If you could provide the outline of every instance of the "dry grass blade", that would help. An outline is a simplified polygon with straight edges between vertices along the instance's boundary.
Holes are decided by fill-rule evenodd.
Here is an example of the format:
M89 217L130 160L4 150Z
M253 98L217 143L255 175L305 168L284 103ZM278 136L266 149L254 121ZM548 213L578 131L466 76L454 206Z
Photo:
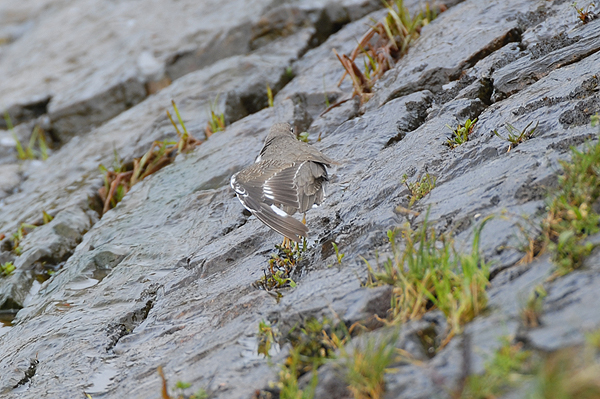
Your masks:
M375 22L362 37L350 56L336 54L345 71L338 84L340 86L347 73L351 77L354 88L354 95L360 95L363 102L371 97L370 92L375 82L388 70L394 67L395 61L401 58L407 52L411 42L418 38L422 27L428 24L439 12L443 12L446 8L441 6L437 8L437 12L431 9L427 2L424 9L412 17L402 0L396 0L390 3L384 2L388 10L386 17L381 21ZM359 54L364 55L364 73L356 66L355 61Z
M158 368L158 372L162 382L161 393L161 395L162 399L171 399L171 398L168 392L167 382L161 365Z
M354 94L362 95L367 92L370 92L369 84L366 78L351 59L347 55L343 54L341 57L334 48L333 50L334 53L346 71L346 73L350 76L353 83L354 90Z
M105 185L98 191L103 204L103 214L115 206L132 187L140 181L173 162L176 157L179 153L185 152L200 144L200 140L196 139L189 134L174 101L172 101L173 107L183 131L183 134L167 110L167 116L175 128L178 138L177 142L167 141L154 141L148 150L142 157L134 159L131 165L124 165L115 152L115 160L113 161L112 172L100 164L100 170L104 175Z
M118 188L122 183L122 182L131 177L132 172L130 171L116 174L114 180L110 184L110 189L106 197L104 202L103 213L107 212L111 207L111 200L114 198Z

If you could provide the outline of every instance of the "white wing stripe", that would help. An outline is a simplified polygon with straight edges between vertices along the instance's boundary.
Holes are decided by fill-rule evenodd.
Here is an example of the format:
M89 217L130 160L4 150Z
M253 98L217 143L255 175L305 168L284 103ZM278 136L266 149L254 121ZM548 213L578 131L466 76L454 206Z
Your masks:
M289 215L284 211L273 204L269 207L278 215L284 217L288 217Z

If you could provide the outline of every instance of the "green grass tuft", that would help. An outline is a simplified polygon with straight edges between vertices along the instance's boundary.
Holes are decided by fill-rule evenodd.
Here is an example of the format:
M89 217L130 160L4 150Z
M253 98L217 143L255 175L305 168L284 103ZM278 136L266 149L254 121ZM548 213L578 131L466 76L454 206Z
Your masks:
M591 21L597 18L597 16L593 11L595 5L594 3L590 3L585 7L577 7L577 3L573 1L572 6L575 10L577 14L578 19L584 23L582 24L586 24Z
M426 312L435 309L442 310L448 321L449 328L442 347L455 335L462 332L462 326L481 313L487 305L487 295L485 290L489 283L489 265L484 261L479 252L479 241L482 228L490 218L488 217L476 228L470 253L460 253L455 250L453 241L449 236L436 234L435 230L429 227L426 219L421 227L416 231L407 226L400 230L389 230L388 237L393 255L385 261L382 270L375 271L366 261L370 276L369 286L388 284L394 286L393 290L390 317L392 323L402 323L412 319L418 319ZM405 246L401 249L396 241L399 233Z
M561 161L562 173L559 177L558 189L550 198L547 216L543 223L543 229L553 260L558 266L557 275L563 275L582 266L583 261L591 252L594 247L592 243L585 241L588 236L599 232L600 215L596 212L592 206L600 197L600 140L593 144L586 144L581 152L572 147L572 157L570 161Z
M448 146L453 149L467 142L474 128L475 123L477 122L477 118L473 119L475 120L467 119L464 124L465 125L458 124L457 128L455 129L448 125L445 126L450 129L453 133L451 137L447 141Z
M277 330L267 321L262 321L259 323L258 334L258 346L257 353L263 355L268 358L270 357L270 351L272 347L276 342L276 338L278 334Z
M3 264L0 264L0 277L4 277L9 276L14 272L15 268L15 267L12 262L7 262Z
M267 91L268 105L271 109L274 106L273 93L271 89L269 84L268 83L266 87Z
M520 131L510 124L506 122L505 127L508 132L508 137L501 136L495 129L493 132L496 136L510 143L509 147L507 152L510 152L511 149L517 147L521 143L534 137L534 134L539 124L539 122L531 129L528 128L534 123L530 122L522 131Z
M98 191L103 204L102 214L106 213L109 209L114 208L131 188L135 184L173 162L178 154L188 151L202 143L189 134L177 107L172 99L172 105L183 131L182 133L167 109L166 114L173 125L178 137L177 141L164 140L162 141L154 141L147 152L141 158L135 158L132 163L126 165L120 158L115 148L114 155L111 167L105 167L103 164L99 165L99 170L103 174L104 184Z
M309 133L305 131L303 132L302 132L297 135L297 139L304 142L308 143L309 139Z
M341 265L342 261L343 257L344 259L345 254L339 252L339 250L338 245L334 242L332 242L332 245L334 249L336 256L336 258L338 265Z
M217 111L218 94L210 107L209 114L210 118L207 125L205 129L206 138L208 139L212 134L216 133L225 129L225 120L224 113Z
M363 346L356 345L353 349L352 353L348 353L342 347L342 355L345 360L346 377L349 389L352 393L355 399L378 399L383 398L385 391L385 385L384 376L390 364L394 361L396 353L396 349L394 345L396 336L378 343L373 337L369 337Z
M394 67L396 61L406 54L411 43L419 37L421 29L435 18L438 13L446 10L443 5L434 10L427 2L424 9L412 16L404 5L402 0L395 0L384 3L388 10L386 17L379 22L373 20L373 24L357 44L350 56L345 54L339 55L334 49L333 51L345 70L341 82L347 74L351 78L353 86L353 94L361 96L361 101L367 101L372 95L371 90L376 81L388 70ZM363 57L364 70L362 70L356 65L355 60L360 53Z
M34 126L28 145L24 149L16 134L12 122L9 113L5 112L4 118L8 128L11 132L14 141L18 159L23 160L30 160L37 159L46 160L48 157L48 147L43 130L37 125ZM38 148L36 150L36 143Z
M485 399L496 398L506 393L512 388L519 386L533 378L534 366L531 352L524 350L522 343L512 344L508 338L504 337L502 340L502 346L497 350L492 359L486 362L485 367L485 372L480 375L472 375L468 377L463 391L460 396L461 399Z

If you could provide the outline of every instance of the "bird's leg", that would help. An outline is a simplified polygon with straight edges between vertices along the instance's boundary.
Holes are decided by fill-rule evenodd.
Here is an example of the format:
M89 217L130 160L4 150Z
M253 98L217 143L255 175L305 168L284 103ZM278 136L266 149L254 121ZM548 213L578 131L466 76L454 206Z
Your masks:
M283 243L282 241L281 247L284 248L290 249L291 244L291 240L288 238L284 236Z
M304 213L303 216L302 222L305 226L306 224L306 213Z

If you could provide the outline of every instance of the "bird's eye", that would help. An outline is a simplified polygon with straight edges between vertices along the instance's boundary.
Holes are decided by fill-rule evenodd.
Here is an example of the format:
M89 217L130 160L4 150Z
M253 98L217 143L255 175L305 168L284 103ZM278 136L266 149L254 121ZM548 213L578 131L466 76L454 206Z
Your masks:
M291 127L290 130L291 133L294 134L294 127Z

